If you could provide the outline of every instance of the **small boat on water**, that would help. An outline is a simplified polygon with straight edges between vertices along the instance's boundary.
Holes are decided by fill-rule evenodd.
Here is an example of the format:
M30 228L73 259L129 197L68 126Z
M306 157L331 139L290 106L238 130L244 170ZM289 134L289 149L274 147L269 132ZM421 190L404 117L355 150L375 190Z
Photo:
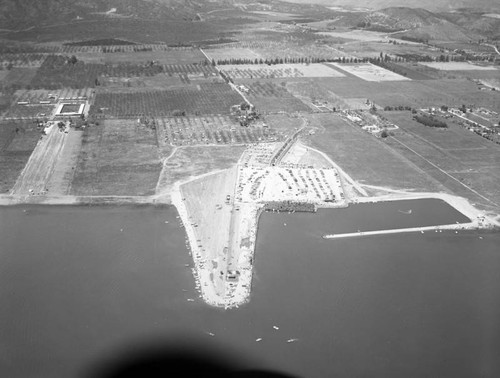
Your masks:
M412 213L412 209L408 209L410 210L399 210L397 211L403 214L407 214L408 215Z

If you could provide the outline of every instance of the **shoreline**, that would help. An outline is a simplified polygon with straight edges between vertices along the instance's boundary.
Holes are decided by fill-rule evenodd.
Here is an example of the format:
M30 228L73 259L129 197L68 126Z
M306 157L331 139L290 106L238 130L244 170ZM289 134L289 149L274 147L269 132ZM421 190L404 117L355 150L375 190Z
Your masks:
M216 259L212 251L206 251L200 242L200 238L191 220L191 216L185 202L182 186L191 182L221 172L217 171L196 177L174 185L171 195L172 204L176 207L185 230L188 241L189 251L194 263L192 270L195 281L195 286L204 302L210 305L226 309L236 308L243 304L248 302L250 296L253 276L253 263L258 227L258 222L263 209L262 204L239 203L238 217L231 219L234 234L227 236L236 244L236 248L232 245L228 245L223 259L224 263L215 267L213 263ZM238 272L236 281L228 279L228 271ZM222 269L226 270L220 276L215 274ZM246 242L244 247L240 243L243 238ZM245 220L245 222L239 222L239 218Z
M0 195L0 206L33 205L62 205L85 206L92 206L107 205L111 206L116 205L170 205L172 204L170 196L84 196L61 195L59 196L13 195Z
M237 194L236 188L241 179L239 167L236 166L235 188L230 191L232 200L224 205L214 206L226 206L225 210L212 210L225 212L225 223L212 231L218 234L220 239L215 235L208 234L219 241L205 251L205 240L202 236L204 232L193 219L196 212L189 208L189 196L183 192L183 186L218 174L223 174L228 170L219 170L192 177L184 181L175 183L170 192L148 196L72 196L0 195L0 206L33 205L111 206L116 205L159 206L174 205L186 233L186 245L193 260L192 272L195 280L195 286L202 300L209 305L226 309L236 308L248 302L251 296L256 245L260 215L265 211L266 201L245 199L236 200ZM349 196L336 203L313 201L317 208L329 208L346 207L350 204L429 199L440 199L470 219L469 223L464 223L396 229L368 231L322 235L324 239L344 238L410 232L419 232L446 230L500 229L500 221L477 209L465 198L445 193L419 192L406 192L387 188L388 194L376 196ZM212 187L213 193L221 193L224 198L233 179L226 182L226 189L216 186ZM207 219L217 222L218 217ZM219 199L212 203L222 203ZM191 189L186 186L188 194ZM204 183L200 181L203 188Z

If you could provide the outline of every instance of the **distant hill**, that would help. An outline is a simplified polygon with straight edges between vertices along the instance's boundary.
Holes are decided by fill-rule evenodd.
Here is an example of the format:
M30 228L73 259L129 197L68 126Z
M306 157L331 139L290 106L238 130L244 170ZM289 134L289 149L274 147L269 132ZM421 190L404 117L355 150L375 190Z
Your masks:
M375 10L392 7L419 7L433 12L438 11L449 11L461 8L470 8L481 9L487 11L491 11L493 10L500 11L500 2L497 0L366 0L362 1L352 0L285 0L292 3L307 4L315 3L327 6L341 6L355 8L361 7Z
M354 12L342 14L332 25L356 28L375 31L394 32L401 31L393 36L398 37L404 37L415 40L454 41L467 41L485 38L493 38L500 33L500 19L484 17L482 12L461 11L434 13L421 8L391 7L369 12Z
M83 19L100 16L116 18L120 17L150 19L193 19L201 9L211 8L213 5L218 6L226 1L209 2L202 0L0 0L0 29L19 29L64 21L68 22L75 19Z

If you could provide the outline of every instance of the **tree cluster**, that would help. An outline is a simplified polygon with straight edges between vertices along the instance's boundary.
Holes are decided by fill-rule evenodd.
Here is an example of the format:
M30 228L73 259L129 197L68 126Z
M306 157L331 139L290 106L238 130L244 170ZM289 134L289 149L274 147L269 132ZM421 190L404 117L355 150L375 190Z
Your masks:
M422 124L430 127L443 128L447 128L448 126L446 122L438 120L431 116L421 114L419 115L414 116L414 119L418 122Z
M386 106L384 107L384 111L401 111L405 110L410 111L413 109L409 106L405 105L406 106L400 105L398 106Z

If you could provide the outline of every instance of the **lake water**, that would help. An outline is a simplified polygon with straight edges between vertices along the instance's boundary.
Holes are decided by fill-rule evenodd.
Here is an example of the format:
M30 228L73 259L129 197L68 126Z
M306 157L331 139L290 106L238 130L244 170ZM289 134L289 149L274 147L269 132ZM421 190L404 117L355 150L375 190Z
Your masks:
M395 227L405 227L466 221L465 217L441 201L423 200L353 205L347 209L321 210L317 213L274 214L265 212L261 217L258 236L252 297L250 303L235 310L226 311L209 307L198 298L190 268L191 260L185 245L185 235L174 207L103 207L24 206L0 207L0 377L91 377L110 363L132 360L146 350L167 357L179 349L214 355L220 364L239 369L257 368L310 377L411 377L434 376L445 377L500 376L500 268L500 233L469 231L447 231L324 240L322 234Z

